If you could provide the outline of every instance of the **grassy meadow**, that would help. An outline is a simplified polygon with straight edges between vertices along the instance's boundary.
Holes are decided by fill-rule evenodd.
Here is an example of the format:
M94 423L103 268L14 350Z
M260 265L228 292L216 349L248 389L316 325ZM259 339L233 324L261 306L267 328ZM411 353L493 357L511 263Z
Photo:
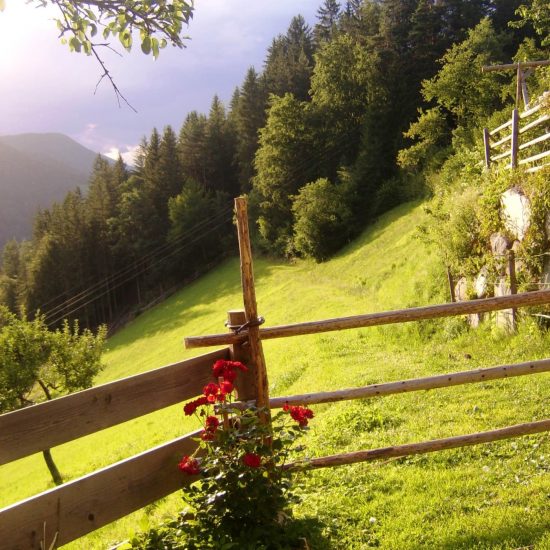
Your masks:
M294 510L309 531L308 539L311 549L360 549L374 547L389 549L439 548L512 549L528 546L550 550L550 436L543 434L484 445L379 463L353 465L301 475L303 501ZM528 316L517 335L506 337L489 323L477 330L467 330L462 318L353 330L264 342L272 396L335 389L496 365L550 356L550 334L541 334ZM305 260L292 263L259 259L255 262L258 304L267 326L415 306L446 301L446 275L435 251L417 238L416 228L426 218L420 204L406 204L385 215L331 261L320 265ZM316 416L304 441L309 456L388 446L497 428L550 417L550 373L514 379L314 407ZM101 383L151 369L199 354L201 350L184 350L183 336L222 332L227 310L242 307L238 261L235 257L136 320L109 340L104 370L96 380ZM195 426L178 405L53 449L52 453L64 477L70 480L183 434ZM40 454L0 467L0 506L5 506L53 486ZM158 522L178 509L180 499L176 494L65 547L73 549L99 549L126 538L129 532Z

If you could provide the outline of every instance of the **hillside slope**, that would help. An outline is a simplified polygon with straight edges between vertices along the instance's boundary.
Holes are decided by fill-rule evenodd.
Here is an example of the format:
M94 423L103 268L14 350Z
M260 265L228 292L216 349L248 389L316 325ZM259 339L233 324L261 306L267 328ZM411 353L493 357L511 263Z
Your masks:
M550 548L548 497L550 490L550 443L544 435L484 446L394 461L384 465L365 464L320 471L306 477L303 503L295 510L298 516L311 522L311 547L317 549L412 548L515 548L536 543L538 548ZM272 395L280 395L342 388L538 358L548 354L550 338L537 332L529 322L516 337L506 339L488 329L468 333L459 320L355 330L264 342ZM421 205L408 204L387 214L329 263L297 262L293 264L257 259L255 265L259 311L271 325L370 312L445 301L445 273L434 251L417 239L416 228L425 218ZM316 416L305 445L312 456L418 441L483 430L549 417L550 375L539 375L518 379L316 407ZM141 317L110 339L105 359L107 366L96 382L101 383L199 354L201 350L183 350L182 337L223 331L226 310L242 307L238 261L235 257ZM65 478L74 478L184 433L194 425L176 406L52 450ZM6 505L51 486L40 455L0 467L0 505ZM80 549L105 548L109 542L124 539L130 531L160 520L180 507L177 494L67 547Z
M10 136L0 136L0 248L11 238L30 238L33 216L39 208L48 208L54 201L62 201L67 192L76 188L86 186L96 154L63 134L21 134Z

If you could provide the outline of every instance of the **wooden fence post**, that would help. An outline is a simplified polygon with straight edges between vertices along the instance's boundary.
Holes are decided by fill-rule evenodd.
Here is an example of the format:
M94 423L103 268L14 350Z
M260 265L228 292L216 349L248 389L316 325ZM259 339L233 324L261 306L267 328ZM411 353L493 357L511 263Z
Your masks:
M447 277L449 286L451 302L454 303L456 302L455 288L454 285L454 279L451 272L450 268L447 265Z
M251 401L256 399L257 394L254 381L254 374L251 368L248 372L240 374L236 381L237 394L239 400ZM230 346L230 356L232 361L239 361L247 365L251 364L250 350L250 346L245 342L234 344ZM227 325L232 332L235 327L240 327L246 323L246 316L244 310L229 310L227 316Z
M509 250L508 259L508 266L510 286L510 294L514 295L517 294L517 282L515 264L515 254L514 250ZM511 330L515 332L517 327L517 309L513 308L511 310L511 321L510 326Z
M514 109L512 113L511 146L511 168L517 168L518 162L519 135L519 116L518 109Z
M484 128L483 131L484 146L485 156L485 166L488 170L490 167L491 162L490 141L490 133L488 128Z
M253 267L248 220L247 201L246 197L239 197L235 200L241 268L241 279L246 320L250 324L247 328L250 353L250 360L249 365L253 368L255 381L256 397L256 405L260 408L269 408L269 401L268 380L264 354L260 337L257 307L254 282ZM260 416L263 422L270 423L270 413L264 413Z

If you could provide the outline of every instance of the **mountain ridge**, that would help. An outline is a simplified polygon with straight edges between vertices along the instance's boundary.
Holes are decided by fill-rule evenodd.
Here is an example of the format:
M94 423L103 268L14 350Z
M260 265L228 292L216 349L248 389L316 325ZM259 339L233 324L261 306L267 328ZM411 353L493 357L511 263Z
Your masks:
M38 210L48 208L55 202L61 201L69 191L78 187L85 189L87 185L94 162L98 154L80 144L68 136L58 133L27 133L0 136L0 248L11 238L22 239L29 238L32 231L33 218Z

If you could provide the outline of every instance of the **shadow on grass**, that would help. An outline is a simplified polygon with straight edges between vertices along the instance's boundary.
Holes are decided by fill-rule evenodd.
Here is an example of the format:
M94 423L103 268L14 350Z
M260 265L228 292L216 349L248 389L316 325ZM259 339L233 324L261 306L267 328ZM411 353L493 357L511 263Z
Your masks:
M296 537L297 541L297 545L293 547L297 550L303 550L307 549L312 550L330 550L333 548L331 545L329 540L324 537L323 532L323 523L316 518L308 517L309 518L293 519L289 527L289 528Z
M403 217L410 215L423 201L413 201L401 205L383 214L366 227L354 240L335 255L332 259L343 258L354 253L362 248L366 245L375 241L381 237L398 220Z
M228 296L236 294L240 296L241 289L239 259L234 257L227 260L197 280L182 289L157 306L135 318L132 322L114 335L109 341L109 352L125 347L131 342L137 339L145 339L161 332L167 332L179 327L183 328L189 322L217 312L211 305L213 301ZM258 259L255 266L255 280L265 277L269 277L281 262L274 262ZM226 311L219 310L220 327L216 332L225 332L223 325ZM229 307L235 309L243 307L241 297L238 301Z

